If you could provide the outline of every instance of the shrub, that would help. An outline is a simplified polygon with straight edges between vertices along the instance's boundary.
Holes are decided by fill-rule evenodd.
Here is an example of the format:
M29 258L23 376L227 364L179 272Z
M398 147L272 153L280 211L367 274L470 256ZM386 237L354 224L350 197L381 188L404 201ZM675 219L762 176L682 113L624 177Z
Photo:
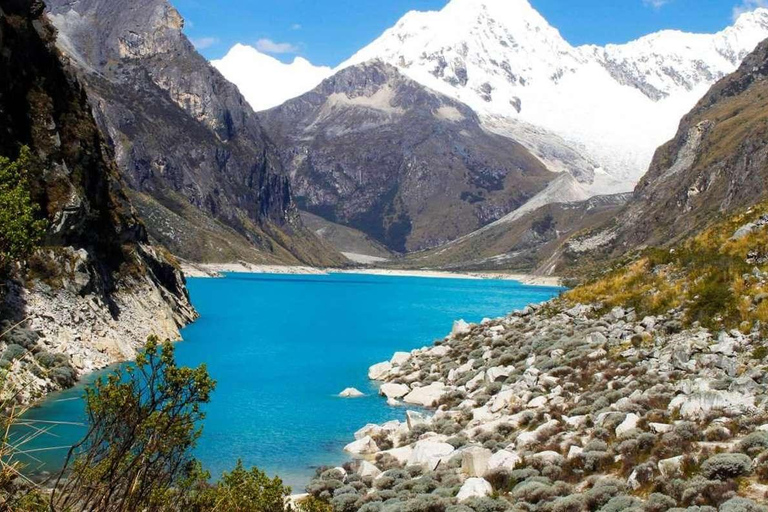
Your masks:
M32 156L29 148L23 146L17 160L12 162L7 158L0 156L0 273L4 272L11 262L23 259L28 256L42 239L46 225L44 221L36 219L39 208L32 200L29 188L28 176L32 165Z
M505 512L511 509L510 504L500 499L495 499L488 497L484 497L480 498L471 498L465 501L463 505L467 507L470 510L476 512Z
M768 432L754 432L743 439L739 444L739 448L741 451L750 455L754 455L768 449Z
M710 479L724 480L749 474L751 470L752 460L747 456L743 454L718 454L709 458L702 464L701 469L703 475Z
M641 511L643 510L641 501L636 498L629 496L623 495L611 498L600 510L602 512L618 512Z
M27 350L23 347L19 345L13 344L9 344L4 351L0 357L0 359L6 360L10 362L14 361L21 358L26 354Z
M759 504L750 499L739 497L735 497L724 503L720 508L720 512L768 512L768 507Z
M581 495L576 494L559 498L552 504L552 512L581 512L585 507L585 498Z
M673 499L665 494L657 493L652 493L648 498L644 508L646 512L665 512L671 508L675 507L678 503Z

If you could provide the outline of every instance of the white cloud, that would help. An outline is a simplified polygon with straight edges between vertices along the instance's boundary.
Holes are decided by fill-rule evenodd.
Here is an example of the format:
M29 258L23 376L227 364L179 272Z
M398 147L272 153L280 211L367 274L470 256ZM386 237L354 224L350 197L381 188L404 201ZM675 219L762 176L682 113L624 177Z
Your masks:
M294 23L291 27L292 30L300 30L302 29L302 25L297 23L295 25Z
M202 37L200 38L192 38L191 41L195 48L199 50L203 50L211 47L219 43L221 41L215 37Z
M644 5L648 7L650 7L654 9L659 9L665 5L671 2L673 0L642 0Z
M759 8L768 8L768 0L743 0L741 4L738 5L733 8L733 21L737 20L742 14L752 11Z
M285 43L276 42L270 39L264 38L256 41L256 48L261 52L274 54L299 53L299 47L293 44L285 42Z

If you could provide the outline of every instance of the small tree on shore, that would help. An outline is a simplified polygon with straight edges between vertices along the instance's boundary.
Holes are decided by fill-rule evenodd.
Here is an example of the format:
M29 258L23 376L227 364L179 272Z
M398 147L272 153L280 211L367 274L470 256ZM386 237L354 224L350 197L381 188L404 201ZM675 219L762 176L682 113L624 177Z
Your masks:
M168 341L161 345L156 337L150 337L144 350L137 358L136 364L115 372L106 379L101 379L86 392L86 405L90 428L85 438L70 450L67 461L74 459L66 479L60 477L51 497L52 510L96 510L103 511L168 510L173 495L183 488L196 464L190 453L201 433L199 425L204 416L200 406L208 402L215 384L204 366L194 369L176 366L173 347Z

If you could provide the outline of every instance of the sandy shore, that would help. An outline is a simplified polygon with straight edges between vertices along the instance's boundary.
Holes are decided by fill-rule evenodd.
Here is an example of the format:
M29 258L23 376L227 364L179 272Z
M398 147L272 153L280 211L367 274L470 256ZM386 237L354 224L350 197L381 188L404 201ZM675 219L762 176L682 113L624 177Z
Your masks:
M350 269L327 269L297 266L261 265L248 264L244 262L227 264L201 264L185 262L181 267L187 277L222 277L222 273L248 273L312 275L320 275L334 273L392 276L452 279L499 279L512 280L533 286L562 286L562 279L554 276L540 276L525 274L514 274L498 272L456 272L425 270L403 270L370 268Z

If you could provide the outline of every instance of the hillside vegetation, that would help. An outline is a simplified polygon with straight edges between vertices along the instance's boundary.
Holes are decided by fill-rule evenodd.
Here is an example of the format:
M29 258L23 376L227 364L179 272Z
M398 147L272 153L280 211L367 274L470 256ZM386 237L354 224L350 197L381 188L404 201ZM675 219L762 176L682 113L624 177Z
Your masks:
M585 303L602 303L606 309L618 306L634 308L640 316L660 314L672 309L682 310L685 327L697 324L714 329L730 329L737 328L746 333L755 329L765 333L768 318L768 230L761 228L768 224L768 201L718 223L672 249L647 249L641 255L617 264L615 269L603 276L568 293L567 297L570 301Z

